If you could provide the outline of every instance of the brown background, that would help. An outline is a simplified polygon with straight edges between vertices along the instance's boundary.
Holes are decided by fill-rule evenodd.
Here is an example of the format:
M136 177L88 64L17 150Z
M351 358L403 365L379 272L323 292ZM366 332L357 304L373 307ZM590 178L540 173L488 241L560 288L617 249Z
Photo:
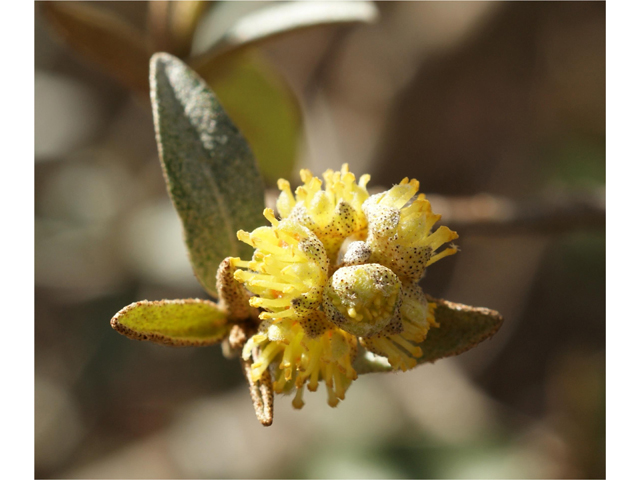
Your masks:
M496 337L471 352L402 374L361 376L337 410L327 407L323 393L307 394L305 409L293 412L288 398L277 398L275 424L266 430L256 422L238 364L224 359L218 348L174 349L130 341L111 330L107 321L123 306L140 299L205 297L191 272L161 176L148 105L65 45L36 8L35 96L36 354L35 477L144 477L148 478L231 477L486 477L604 477L605 241L603 222L575 221L570 212L550 228L534 225L514 230L459 228L461 252L432 266L422 285L431 295L499 310L507 321ZM395 2L378 4L381 15L377 25L314 29L270 42L261 50L288 80L303 107L305 127L298 163L317 173L349 161L356 174L372 173L372 184L387 187L409 175L417 178L447 224L448 199L486 193L531 206L603 195L605 163L605 4L596 2L431 3ZM118 12L135 25L144 26L147 4L107 2L98 6ZM225 8L255 8L250 3Z

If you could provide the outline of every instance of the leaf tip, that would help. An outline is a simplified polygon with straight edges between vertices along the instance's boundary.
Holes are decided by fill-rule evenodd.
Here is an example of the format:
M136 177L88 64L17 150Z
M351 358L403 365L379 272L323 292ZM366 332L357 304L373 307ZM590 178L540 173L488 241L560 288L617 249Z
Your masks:
M130 338L136 338L137 334L129 328L121 323L120 322L120 318L127 314L132 309L141 305L149 303L148 301L144 300L142 301L138 301L126 306L119 311L111 318L110 322L110 326L119 333Z
M164 64L173 63L180 60L178 58L166 52L155 52L150 58L150 65L153 69L153 67L159 64Z
M152 92L152 98L153 96L153 92L156 87L156 80L158 73L166 68L167 65L171 64L175 64L179 59L168 53L164 52L156 52L150 57L149 64L149 74L150 84Z
M117 331L119 331L121 326L118 321L117 315L113 317L112 317L110 321L110 324L113 329Z

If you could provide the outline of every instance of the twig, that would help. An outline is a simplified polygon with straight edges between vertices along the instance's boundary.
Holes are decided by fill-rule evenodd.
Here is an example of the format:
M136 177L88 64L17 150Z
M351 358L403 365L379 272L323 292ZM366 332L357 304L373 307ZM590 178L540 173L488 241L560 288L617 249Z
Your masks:
M434 195L426 195L432 204L434 212L441 214L447 226L457 231L487 235L502 235L516 233L560 233L589 228L604 228L606 215L604 191L592 191L575 194L558 193L534 200L518 202L504 197L482 194L470 197L445 197Z

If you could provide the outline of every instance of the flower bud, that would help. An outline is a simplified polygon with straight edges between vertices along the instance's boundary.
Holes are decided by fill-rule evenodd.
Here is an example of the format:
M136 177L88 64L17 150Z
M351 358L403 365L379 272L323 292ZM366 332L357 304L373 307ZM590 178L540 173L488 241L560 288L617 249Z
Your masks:
M342 263L346 266L360 265L364 264L368 262L371 256L371 249L367 246L365 242L361 241L355 241L350 244L345 253Z
M402 302L402 290L401 283L397 276L388 268L378 264L364 264L366 265L345 266L337 270L324 288L323 307L328 319L344 330L359 337L371 337L382 332L397 333L402 330L402 323L400 315L400 309Z
M412 200L419 187L419 181L404 179L400 184L383 193L372 196L362 205L369 223L368 235L366 242L372 251L371 260L391 268L404 282L416 282L423 276L426 268L441 258L456 253L457 247L453 246L437 251L445 244L457 238L457 233L442 225L435 232L431 232L432 227L440 219L440 215L433 214L430 204L422 194Z

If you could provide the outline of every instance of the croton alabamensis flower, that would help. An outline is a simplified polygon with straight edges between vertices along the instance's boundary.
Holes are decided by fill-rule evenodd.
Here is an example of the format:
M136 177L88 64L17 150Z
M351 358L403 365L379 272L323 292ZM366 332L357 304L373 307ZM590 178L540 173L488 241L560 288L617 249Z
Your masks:
M430 204L422 194L418 195L419 181L406 178L386 192L370 196L367 190L368 174L357 180L345 164L338 173L328 169L323 175L324 183L307 170L301 172L302 185L292 192L289 183L282 179L278 184L281 192L277 202L277 214L269 208L263 213L271 225L258 228L252 232L238 231L238 238L256 249L251 260L233 258L230 263L235 272L233 277L252 294L248 303L260 311L258 331L246 341L242 350L243 360L250 362L251 380L258 381L268 369L274 377L273 389L277 393L296 391L292 406L302 408L304 387L314 392L323 381L327 389L329 405L336 407L357 375L353 365L359 346L378 356L386 358L393 369L405 371L414 367L423 353L418 344L424 341L430 329L438 327L433 311L418 283L429 265L456 252L456 247L449 244L458 235L445 226L433 229L440 216L432 213Z
M274 393L293 393L293 407L302 408L305 388L311 391L326 387L329 405L336 407L359 374L413 369L419 364L462 353L495 334L504 321L498 312L430 297L417 286L429 265L458 251L451 243L458 235L446 227L435 227L441 216L434 214L427 199L418 193L419 181L405 179L385 192L373 195L367 190L368 174L356 179L345 164L340 171L326 170L321 179L302 169L302 184L293 191L289 182L280 179L275 211L264 208L264 186L250 147L204 80L178 59L166 53L156 53L150 61L150 89L159 154L169 194L182 223L185 243L196 278L214 299L141 300L124 307L111 318L111 327L129 338L173 346L201 347L220 344L226 358L239 358L258 420L265 426L273 424Z

